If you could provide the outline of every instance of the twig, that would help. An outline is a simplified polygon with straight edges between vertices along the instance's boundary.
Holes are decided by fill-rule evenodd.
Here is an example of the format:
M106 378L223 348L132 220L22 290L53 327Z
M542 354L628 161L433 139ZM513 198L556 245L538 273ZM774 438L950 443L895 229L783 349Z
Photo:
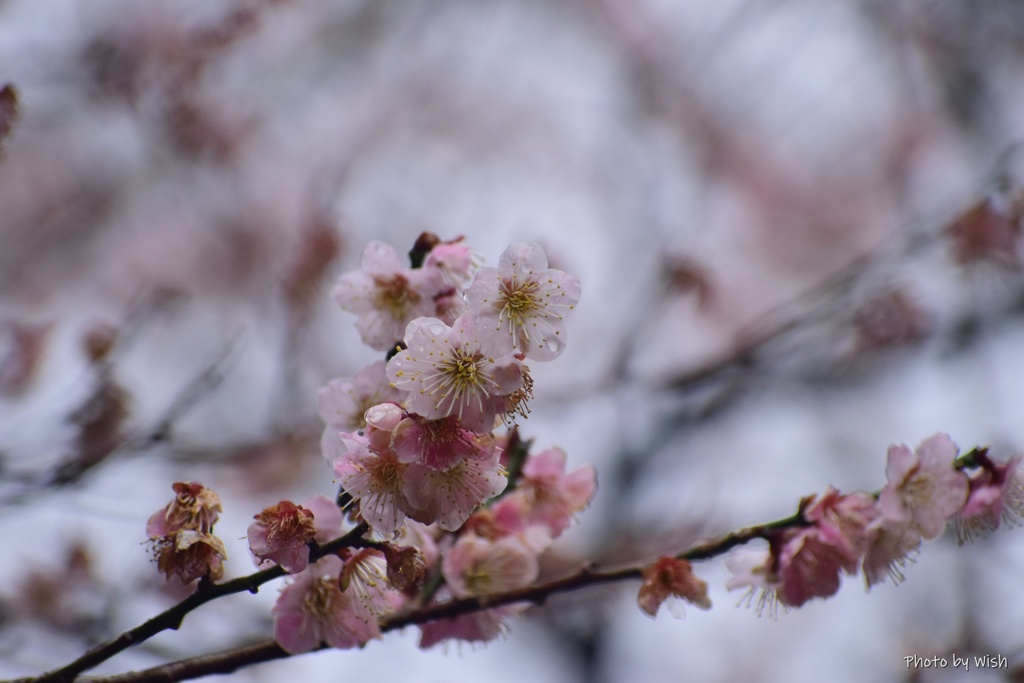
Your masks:
M82 672L94 667L130 647L144 641L165 630L177 630L187 614L209 601L231 594L245 592L256 593L262 584L285 575L282 567L277 566L219 584L201 581L196 591L174 606L140 625L90 650L68 665L38 677L21 680L39 683L67 683L74 680ZM341 537L311 550L310 561L315 560L344 548L362 546L362 536L368 531L368 526L364 521Z
M383 620L380 627L382 633L442 619L448 619L514 603L542 604L552 595L607 583L641 578L648 561L621 568L603 570L587 566L572 575L540 584L498 594L452 600L397 614ZM82 665L89 653L64 669L38 677L0 683L142 683L171 683L213 674L229 673L243 667L290 656L272 640L215 653L181 660L141 671L102 677L75 678L76 674L97 663L91 659ZM681 553L676 557L695 561L709 559L757 538L767 538L781 529L807 524L801 514L797 513L787 518L731 532L716 540L701 544ZM156 621L166 622L162 628L176 628L184 614L204 602L228 593L254 589L261 583L284 574L276 567L253 575L201 590L174 608L136 629L121 636L116 642ZM342 547L351 547L360 544L359 530L366 531L363 523L343 538L321 547L317 557Z

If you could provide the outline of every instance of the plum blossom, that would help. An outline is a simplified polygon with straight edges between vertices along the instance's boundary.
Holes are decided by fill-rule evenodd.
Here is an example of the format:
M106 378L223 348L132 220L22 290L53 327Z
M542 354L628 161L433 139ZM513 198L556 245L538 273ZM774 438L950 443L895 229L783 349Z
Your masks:
M228 557L222 541L216 535L192 529L184 529L152 541L152 551L159 570L170 580L175 575L184 584L188 584L197 579L206 578L214 582L223 577L223 561Z
M486 642L494 639L507 630L506 620L524 611L529 605L519 603L467 613L453 618L431 621L421 625L421 636L419 644L420 649L426 649L446 640L454 639L469 642ZM440 598L450 597L448 589L442 589L439 593Z
M470 283L476 271L483 264L483 257L479 252L465 244L462 237L453 240L439 243L431 249L424 262L424 268L435 268L439 270L447 283L455 287L460 291L464 291Z
M446 554L442 563L442 572L450 589L458 597L479 596L505 592L529 585L536 579L539 569L536 554L512 535L493 542L468 532L463 535Z
M392 387L385 373L386 363L383 359L369 364L358 371L354 378L336 378L316 390L316 400L320 416L325 424L340 431L354 431L365 426L364 413L371 407L385 402L400 403L405 400L407 394Z
M312 513L315 530L314 540L318 543L325 543L339 537L342 533L342 513L336 502L321 494L316 494L302 503L302 507Z
M596 472L592 466L585 466L569 473L565 472L567 454L560 448L550 448L529 457L524 463L517 489L496 505L509 506L518 504L517 499L521 500L524 520L527 524L540 524L546 526L552 538L558 537L570 524L575 514L588 506L597 489Z
M418 318L408 325L405 338L406 349L396 354L387 364L387 375L396 388L410 392L404 405L407 410L430 420L453 416L457 417L464 427L475 432L489 432L493 430L496 414L505 413L507 396L523 386L523 374L520 361L507 354L495 357L484 355L476 338L474 319L468 314L460 317L451 328L438 318Z
M394 534L405 521L406 510L413 509L403 492L405 471L410 465L400 462L394 452L390 450L379 453L372 450L365 436L343 434L338 436L336 444L340 444L340 452L332 464L336 477L346 492L359 502L361 516L374 530L386 537ZM331 453L325 452L325 456L335 453L333 440L331 440Z
M758 617L766 612L774 618L777 614L779 600L777 591L780 584L777 576L773 569L775 562L773 554L767 549L738 548L730 553L725 560L726 567L733 576L726 582L726 588L730 591L747 587L747 591L741 599L741 604L753 605Z
M417 462L433 469L447 470L466 458L481 460L488 460L495 448L493 436L478 434L467 429L454 417L448 417L435 420L427 420L416 415L401 420L392 433L392 446L402 462Z
M1019 524L1024 514L1024 483L1022 479L1021 462L1024 456L1016 455L1004 464L995 463L988 456L987 449L980 449L974 453L974 459L980 466L969 477L969 490L967 500L956 519L958 538L961 544L976 537L986 535L994 531L1005 521L1012 525Z
M936 538L944 529L947 521L962 508L967 498L968 484L966 476L952 465L959 449L946 434L937 434L922 442L914 451L902 444L891 446L888 451L887 474L888 483L879 496L879 506L886 518L894 522L907 521L926 539Z
M360 646L372 639L381 637L376 617L362 601L348 591L342 590L339 581L344 568L342 559L334 555L328 555L295 576L282 591L272 611L274 618L274 639L289 654L297 654L313 650L323 643L336 648L346 649Z
M388 614L398 609L404 603L404 597L392 587L387 578L387 562L384 552L376 549L361 549L356 551L348 550L344 551L344 567L340 577L340 585L343 590L361 603L365 610L376 617Z
M498 353L516 351L538 361L551 361L563 352L566 342L566 328L564 315L575 308L581 293L579 278L549 267L543 248L536 244L514 243L501 254L498 268L483 268L477 275L466 294L470 309L477 314L483 342Z
M435 523L445 531L454 531L461 527L479 505L504 490L507 484L507 475L499 463L499 454L495 450L489 460L464 459L446 470L439 470L417 464L410 464L405 474L404 495L413 509L406 510L409 517L426 524Z
M268 507L256 515L247 532L250 549L254 556L264 562L269 561L280 565L286 572L295 573L302 571L308 566L310 548L307 544L314 539L316 532L313 513L301 506L297 506L289 501L280 501L277 505Z
M830 486L823 496L803 501L803 516L840 552L843 568L849 573L854 573L861 558L867 549L870 535L869 527L879 514L876 501L871 495L863 492L857 492L850 494L843 494Z
M836 593L840 586L840 573L844 568L850 573L855 572L859 558L850 555L846 543L842 540L816 526L809 526L785 535L786 539L778 553L776 575L779 583L775 591L780 603L789 607L798 607L814 597L828 597Z
M703 610L710 610L711 604L707 591L707 583L694 575L689 561L670 557L662 557L643 571L643 582L638 594L638 604L645 613L652 617L656 616L660 605L672 596L681 598Z
M901 583L904 579L903 569L909 564L913 562L920 547L922 538L920 532L907 521L893 520L886 517L882 515L869 526L869 543L862 562L862 567L867 588L882 582L888 577L895 584Z
M180 530L195 530L206 533L211 531L222 510L220 498L213 490L205 488L202 484L191 482L176 482L172 487L176 495L169 504L149 518L146 529L147 535L152 539L173 535Z
M361 256L361 270L341 275L331 294L342 309L358 315L356 326L364 343L374 349L383 351L392 348L402 337L408 323L417 317L435 315L435 299L446 287L440 271L435 268L404 268L394 248L384 243L375 241L368 244Z

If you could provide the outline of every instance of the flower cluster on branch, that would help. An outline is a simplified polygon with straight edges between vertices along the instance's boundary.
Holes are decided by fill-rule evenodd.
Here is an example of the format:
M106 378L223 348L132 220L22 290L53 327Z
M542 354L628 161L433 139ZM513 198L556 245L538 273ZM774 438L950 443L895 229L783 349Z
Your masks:
M514 243L502 254L497 268L482 268L482 258L459 239L446 242L424 233L410 253L410 267L403 267L393 247L374 242L362 253L361 270L341 276L332 294L344 310L354 313L364 342L387 355L348 378L332 379L315 393L325 427L320 449L341 489L336 501L317 494L299 504L284 499L255 514L247 532L250 550L261 571L222 583L226 551L212 531L222 509L217 493L195 482L174 483L174 499L151 516L146 528L157 565L167 578L196 584L195 592L175 607L35 681L71 681L84 671L165 629L177 629L186 614L208 601L288 576L273 609L274 641L175 663L115 680L179 680L324 648L357 648L389 631L418 625L421 648L447 640L488 641L503 632L507 619L554 594L612 581L639 580L638 606L653 618L666 600L711 609L707 583L696 575L692 563L723 555L732 574L726 588L747 590L746 601L771 614L837 593L843 574L862 574L868 588L889 578L898 583L924 540L936 538L952 523L962 543L1024 518L1024 484L1019 455L999 464L981 447L962 454L949 436L937 433L913 449L901 444L889 447L885 486L880 491L845 493L833 488L801 500L793 517L740 530L659 559L606 570L588 566L566 577L539 582L539 558L589 504L598 484L593 466L567 471L567 453L555 447L535 451L518 435L517 418L526 417L533 384L526 361L554 361L566 347L565 317L580 299L579 279L550 267L540 246ZM768 542L764 550L739 548L755 538Z

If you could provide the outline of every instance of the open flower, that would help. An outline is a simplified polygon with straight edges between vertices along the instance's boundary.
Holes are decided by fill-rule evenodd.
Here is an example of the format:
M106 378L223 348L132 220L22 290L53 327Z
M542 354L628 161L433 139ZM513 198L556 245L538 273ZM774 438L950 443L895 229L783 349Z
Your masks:
M539 569L536 554L516 537L509 536L493 542L470 533L461 536L445 556L442 565L442 570L448 586L457 597L479 596L504 592L529 585L536 579Z
M493 346L495 353L515 351L535 360L544 361L552 360L563 352L566 342L565 314L574 309L581 292L579 278L548 267L547 256L538 244L515 243L509 246L500 257L498 268L484 268L477 275L467 294L470 310L477 314L483 342Z
M446 470L439 470L417 464L411 464L406 471L403 492L412 507L407 513L410 517L425 524L436 523L443 530L454 531L461 527L479 505L504 490L507 484L507 474L500 465L498 452L494 451L488 459L464 459Z
M489 435L478 434L467 429L453 416L430 421L415 415L402 420L396 427L392 435L392 446L401 461L421 463L433 469L447 470L467 458L482 460L489 459L494 450L494 439Z
M948 520L963 507L967 497L968 485L966 476L952 465L959 449L946 434L937 434L922 442L914 451L902 444L891 446L888 451L887 476L888 482L879 497L879 505L886 518L894 522L906 520L926 539L935 538L943 531Z
M1019 524L1024 514L1024 485L1022 481L1021 462L1024 456L1016 455L1004 464L996 463L989 458L986 449L980 449L974 457L981 465L969 478L969 490L967 500L957 518L958 539L962 543L993 532L1004 520L1012 525Z
M336 378L316 390L316 400L320 416L325 424L341 431L354 431L365 426L364 414L370 407L387 402L400 403L405 400L405 393L392 387L385 373L386 361L380 360L369 364L358 371L354 378Z
M343 274L332 291L332 295L342 309L358 315L356 326L364 343L377 350L383 351L392 348L401 339L407 324L415 318L435 314L434 298L446 288L441 272L435 268L404 268L394 248L385 243L373 241L362 252L361 270Z
M372 639L381 637L376 617L367 608L363 602L348 591L343 591L339 583L343 568L342 559L330 554L293 577L293 581L283 589L272 611L274 615L274 638L283 650L291 654L309 652L324 643L336 648L346 649L360 646Z
M570 524L574 515L588 505L597 490L596 472L592 466L586 466L567 473L565 469L567 457L565 452L558 448L550 448L529 457L524 464L518 488L508 497L522 497L525 510L525 521L530 524L541 524L547 527L552 538L559 536Z
M370 448L366 437L342 434L338 441L341 452L332 463L335 474L345 491L359 502L360 513L365 521L382 536L388 537L401 527L406 517L406 511L412 508L403 491L405 480L405 470L410 466L399 461L393 451L387 450L380 454Z
M521 363L510 355L493 357L484 354L476 337L475 323L470 315L463 315L450 327L437 318L418 318L408 325L405 338L407 349L396 354L387 364L387 375L396 388L410 392L404 407L409 411L431 420L454 415L468 430L483 433L492 431L496 415L505 412L505 397L519 389L523 382Z

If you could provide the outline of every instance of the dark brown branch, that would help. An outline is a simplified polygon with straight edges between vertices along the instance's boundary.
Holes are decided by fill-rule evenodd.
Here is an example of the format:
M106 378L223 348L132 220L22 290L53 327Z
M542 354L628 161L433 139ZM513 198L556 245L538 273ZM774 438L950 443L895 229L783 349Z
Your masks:
M458 599L397 614L383 620L380 627L382 632L396 631L406 627L443 619L448 619L488 609L516 603L543 604L550 596L601 584L640 578L648 562L616 569L602 570L587 566L575 574L541 584L493 595ZM229 673L243 667L290 656L273 641L265 642L183 660L141 671L113 676L77 679L78 683L170 683L213 674ZM696 561L712 558L757 538L767 538L779 530L805 524L802 514L798 513L788 518L731 532L716 540L701 544L679 554L679 558ZM276 568L222 585L239 584L275 572ZM58 680L77 680L44 678L24 679L13 683L47 683ZM349 546L359 544L359 537L351 538L358 528L346 536ZM329 545L345 546L336 541ZM326 554L328 546L324 546L322 554ZM278 571L273 576L280 576L282 572Z
M262 584L285 575L284 570L277 566L219 584L201 581L196 592L172 607L140 625L90 650L70 664L34 679L22 679L43 683L70 683L81 673L109 659L127 648L142 642L165 630L177 630L186 615L207 602L231 594L245 592L256 593ZM341 537L311 550L310 562L347 547L360 547L363 543L362 538L369 529L365 521Z

